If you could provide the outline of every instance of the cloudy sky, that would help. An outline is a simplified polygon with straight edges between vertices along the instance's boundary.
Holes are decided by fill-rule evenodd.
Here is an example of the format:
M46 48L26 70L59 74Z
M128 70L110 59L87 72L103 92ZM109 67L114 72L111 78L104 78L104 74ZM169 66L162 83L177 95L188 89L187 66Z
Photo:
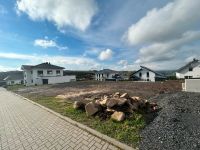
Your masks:
M84 70L108 68L119 70L136 70L140 65L144 65L153 69L162 70L176 69L195 58L199 58L200 50L200 0L106 0L0 0L0 71L13 70L20 69L22 64L30 64L32 65L47 61L64 67L69 70Z

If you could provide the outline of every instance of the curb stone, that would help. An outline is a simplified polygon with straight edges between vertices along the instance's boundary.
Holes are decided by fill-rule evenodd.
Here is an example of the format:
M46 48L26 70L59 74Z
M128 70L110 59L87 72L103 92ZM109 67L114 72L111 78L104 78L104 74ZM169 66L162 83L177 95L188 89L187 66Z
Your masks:
M95 130L88 127L87 126L77 122L71 119L56 112L35 102L29 99L22 96L11 91L8 92L10 92L19 97L20 97L25 100L45 110L49 112L66 121L90 133L93 135L98 137L105 141L106 141L111 144L123 150L138 150L138 148L133 148L114 139Z

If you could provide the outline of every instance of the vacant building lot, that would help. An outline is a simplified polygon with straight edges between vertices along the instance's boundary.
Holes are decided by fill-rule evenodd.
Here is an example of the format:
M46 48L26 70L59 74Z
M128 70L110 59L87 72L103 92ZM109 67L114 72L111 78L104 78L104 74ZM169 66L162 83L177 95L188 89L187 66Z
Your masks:
M62 84L52 85L37 86L25 87L16 88L16 92L21 95L34 97L37 96L50 96L54 97L58 96L58 98L70 100L81 100L85 98L93 98L106 94L111 94L115 92L116 92L125 93L123 92L129 93L130 96L138 96L143 98L147 98L147 99L158 94L165 93L181 91L181 81L175 81L157 82L153 83L149 82L131 82L133 81L115 82L111 81L105 82L87 81L83 81L81 82L74 82Z
M38 103L39 103L53 110L71 118L107 135L127 144L133 147L138 147L139 142L141 139L140 133L144 127L152 121L158 114L151 114L151 116L147 116L144 114L136 112L132 117L132 119L125 120L124 122L115 122L109 119L107 120L102 120L97 117L87 117L84 111L78 110L73 110L73 102L76 100L87 101L91 101L100 98L104 95L109 95L118 92L123 93L127 93L131 96L138 96L145 99L155 99L161 95L170 94L176 93L181 91L181 81L172 81L149 83L151 82L134 82L130 81L112 82L83 81L81 82L74 82L63 84L52 85L36 86L27 87L21 86L9 87L7 88L11 90Z

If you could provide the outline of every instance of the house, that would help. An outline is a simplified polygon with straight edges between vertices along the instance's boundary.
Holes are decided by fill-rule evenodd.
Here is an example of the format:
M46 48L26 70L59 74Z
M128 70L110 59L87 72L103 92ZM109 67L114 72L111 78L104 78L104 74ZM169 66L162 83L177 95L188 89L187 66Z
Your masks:
M95 72L95 80L100 81L112 80L115 81L120 78L119 73L116 71L108 69L105 69Z
M184 79L185 77L185 79L196 78L200 78L200 61L196 59L192 59L194 60L188 63L187 64L176 71L176 78L180 79Z
M68 75L64 76L63 73L64 68L59 66L53 65L47 62L45 63L39 64L34 66L28 65L22 65L21 69L23 70L24 74L24 83L26 86L35 85L50 84L63 83L72 81L76 81L76 76L74 75Z
M153 82L163 80L167 79L166 78L166 77L160 73L159 73L148 68L143 66L139 66L142 68L137 71L133 73L131 78L134 80L145 81L149 81Z
M12 85L23 84L23 72L21 71L10 71L8 72L1 72L0 75L0 86L5 85Z

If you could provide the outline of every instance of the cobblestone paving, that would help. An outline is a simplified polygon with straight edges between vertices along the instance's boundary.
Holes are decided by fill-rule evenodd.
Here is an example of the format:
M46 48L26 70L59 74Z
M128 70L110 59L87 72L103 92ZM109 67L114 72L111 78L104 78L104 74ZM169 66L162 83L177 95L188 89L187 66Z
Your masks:
M87 149L94 150L100 150L108 149L113 150L117 148L112 145L77 127L69 123L41 108L9 92L2 88L0 88L0 150L43 150L47 149L54 150L62 150L60 149L67 150L74 149L74 150L78 149L89 150Z

